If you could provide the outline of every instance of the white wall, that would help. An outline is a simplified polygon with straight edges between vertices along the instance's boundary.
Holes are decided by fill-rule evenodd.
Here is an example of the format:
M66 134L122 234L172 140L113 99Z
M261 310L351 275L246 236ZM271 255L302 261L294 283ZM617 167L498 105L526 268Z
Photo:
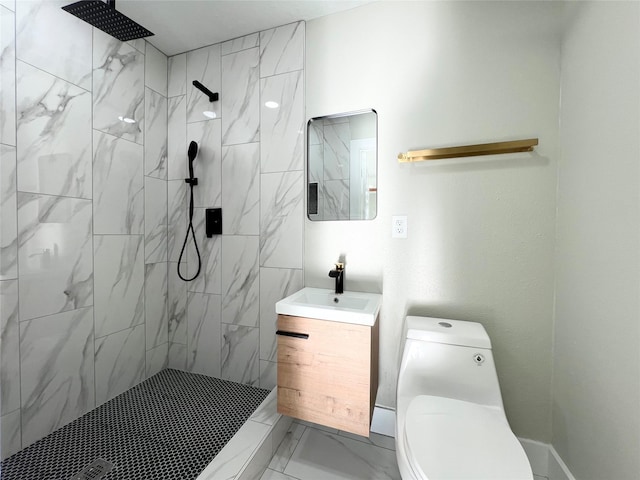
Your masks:
M640 422L639 418L640 394L640 337L640 140L640 3L580 2L570 7L562 48L561 160L559 166L557 250L557 292L554 357L553 406L553 445L576 477L582 479L637 479L640 474Z
M396 373L404 316L411 313L483 322L491 337L508 417L517 436L550 441L550 401L556 172L559 90L559 38L554 19L559 17L556 3L381 2L307 22L306 53L306 118L372 107L379 113L379 215L373 222L305 222L305 285L332 287L328 271L341 253L346 254L346 289L382 291L379 405L395 406ZM410 149L486 142L539 136L540 144L535 153L440 161L411 165L398 165L397 153ZM407 214L409 239L391 239L391 215Z

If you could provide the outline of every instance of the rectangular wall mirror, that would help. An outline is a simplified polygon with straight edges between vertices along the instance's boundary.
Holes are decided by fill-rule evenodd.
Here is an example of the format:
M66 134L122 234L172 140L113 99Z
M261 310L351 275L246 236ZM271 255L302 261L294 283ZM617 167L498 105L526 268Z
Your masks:
M377 114L374 109L313 118L307 122L307 217L313 221L340 220L370 220L375 218L377 213Z

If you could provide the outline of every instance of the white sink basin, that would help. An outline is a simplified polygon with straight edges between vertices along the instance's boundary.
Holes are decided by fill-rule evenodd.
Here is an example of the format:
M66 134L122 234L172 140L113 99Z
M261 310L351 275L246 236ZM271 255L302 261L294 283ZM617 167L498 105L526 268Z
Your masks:
M324 320L372 326L375 322L380 309L382 297L380 294L347 291L342 294L335 294L332 290L307 287L276 303L276 313L280 314L312 318Z

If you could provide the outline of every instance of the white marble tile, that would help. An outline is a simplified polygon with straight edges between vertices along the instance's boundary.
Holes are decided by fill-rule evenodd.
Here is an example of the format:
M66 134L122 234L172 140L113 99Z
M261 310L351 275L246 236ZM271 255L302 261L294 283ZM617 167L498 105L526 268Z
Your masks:
M259 236L233 236L223 235L222 240L222 290L223 294L222 309L222 319L223 323L254 327L258 327L260 308L259 303L260 275L259 260Z
M146 335L146 348L150 349L162 344L168 342L167 294L167 263L155 263L145 265L145 313Z
M18 192L18 246L20 319L24 320L42 316L76 309L93 304L93 262L91 210L91 200L47 196Z
M168 96L172 97L186 94L186 53L176 55L168 58Z
M223 230L224 234L237 235L259 235L260 162L260 143L255 143L244 144L222 147L222 184Z
M212 480L233 479L248 461L257 447L270 433L270 426L258 422L248 421L240 429L217 455L214 459L203 471L197 478L197 480Z
M283 472L287 465L304 432L307 428L306 426L296 422L292 422L289 427L282 441L278 447L269 465L269 469L279 472Z
M168 132L167 136L168 154L168 180L174 180L179 179L183 181L188 175L187 150L187 135L186 112L186 95L169 98L168 103Z
M386 479L401 480L394 451L382 448L336 435L331 434L312 428L307 428L302 436L298 445L286 467L283 473L299 478L320 478L328 480L344 480L348 479L359 480L364 478L371 479Z
M222 90L225 94L221 96L222 118L222 144L227 145L260 141L260 109L259 54L258 47L222 57Z
M261 174L261 200L260 204L261 212L260 261L261 266L269 267L302 268L303 206L303 172L285 172L285 173Z
M141 324L129 329L123 330L95 340L95 396L96 406L100 405L141 382L145 375L145 326Z
M158 373L162 370L168 367L168 353L169 343L165 343L146 351L146 379Z
M234 53L239 51L248 49L259 46L259 33L254 33L246 36L236 38L222 43L221 48L221 54L226 55Z
M98 29L94 29L93 68L93 128L141 144L143 143L144 121L144 55L140 52L126 43L121 42Z
M292 477L291 477L280 472L268 468L263 474L260 478L260 480L299 480Z
M168 260L172 262L178 262L186 234L188 223L188 214L187 193L189 188L183 179L178 180L168 180L168 237L167 241L168 245ZM184 252L182 261L186 263L187 257Z
M189 372L202 374L220 378L221 324L221 295L211 295L199 293L189 292L188 296L187 317L187 368Z
M142 235L94 235L94 302L95 334L97 338L144 323L144 240Z
M145 210L144 222L145 238L145 263L167 262L167 181L145 176L144 182Z
M21 414L20 409L0 417L0 436L1 440L0 449L1 456L0 460L3 460L16 453L21 450Z
M171 368L186 371L187 359L187 348L186 344L173 343L169 343L168 360L168 367Z
M304 22L297 22L272 29L260 32L260 73L261 77L265 77L274 75L303 69L304 65L304 46L305 26Z
M0 397L0 414L3 415L20 408L20 373L18 299L18 280L2 280L0 284Z
M343 436L349 438L368 444L373 445L395 451L395 439L396 438L371 432L369 437L365 437L347 432L340 431L338 436Z
M277 363L263 360L260 360L260 370L259 387L266 389L272 389L276 387L277 383Z
M17 62L17 117L18 190L30 192L86 198L92 198L91 151L91 106L90 93L70 83L35 68L22 62Z
M168 69L167 56L150 44L147 44L145 52L145 85L165 97L167 97L167 84L168 80L167 75Z
M255 421L269 425L274 425L280 416L277 412L277 390L272 390L250 417L249 420Z
M85 413L94 407L94 347L92 306L47 317L20 322L21 385L22 419L22 442L25 447Z
M20 0L16 5L16 16L17 58L51 74L88 90L91 90L92 46L92 26L60 8L69 2L65 0L27 1Z
M16 102L15 79L15 13L5 8L0 6L0 143L8 145L16 146Z
M324 156L323 144L308 145L308 156L307 160L308 166L308 177L310 182L318 182L322 183L324 180L324 161L323 154Z
M275 312L275 303L303 288L303 269L260 268L260 356L261 360L276 361L277 346L276 337L277 315Z
M276 452L282 442L285 438L286 434L291 427L293 423L293 418L279 414L273 426L272 433L273 444L272 457ZM275 404L273 409L277 409L277 404ZM277 389L274 387L272 390L276 391L277 396Z
M15 0L0 0L0 5L3 6L13 12L15 12Z
M168 267L168 328L169 342L187 344L187 283L180 279L177 274L177 263L169 262Z
M350 217L349 190L349 184L348 179L344 180L325 180L322 190L323 208L322 206L323 220L348 220Z
M94 214L94 226L96 234L144 234L144 188L143 165L143 146L94 130L94 160L93 164L94 202L93 208Z
M259 329L249 327L234 325L222 324L222 335L221 378L249 385L257 385L259 380Z
M16 182L16 151L15 147L0 144L0 218L3 220L0 224L0 280L15 278L18 276L17 267L17 205Z
M143 38L139 38L141 39L136 39L125 42L143 54L146 52L146 45L148 42Z
M146 87L145 92L145 132L144 155L144 175L166 180L167 178L167 130L168 126L167 113L167 98Z
M236 476L236 480L256 480L260 478L268 465L273 453L272 439L272 435L270 432L261 442L253 453L250 459L239 474Z
M187 124L187 142L195 141L198 145L198 152L194 164L194 176L198 178L198 185L194 189L194 203L196 207L205 207L210 208L221 205L221 166L222 162L221 153L221 119ZM185 150L183 156L183 161L187 166L187 151Z
M290 73L269 77L261 80L260 129L262 173L282 171L304 170L304 79L302 70ZM270 108L266 106L266 102L274 102L278 104L277 108Z
M294 421L302 425L309 427L328 433L337 435L339 433L338 429L337 429L323 425L313 423L313 422L304 421L297 419Z
M194 229L201 260L200 273L194 280L188 283L187 288L189 292L195 292L213 294L220 294L222 291L222 269L221 260L222 236L216 235L208 239L205 234L205 208L196 208L194 214ZM191 234L186 249L186 253L188 264L188 278L192 278L197 274L198 266L197 255ZM183 275L184 277L184 269L182 269Z
M350 150L351 132L349 123L333 123L324 125L323 161L324 171L323 176L325 181L330 180L349 179Z
M215 117L219 118L221 114L221 109L220 102L210 102L208 96L192 85L192 80L197 80L200 82L213 93L220 93L221 81L221 57L220 44L214 45L190 51L186 53L187 89L187 119L188 123L201 121L207 119L203 112L211 112Z

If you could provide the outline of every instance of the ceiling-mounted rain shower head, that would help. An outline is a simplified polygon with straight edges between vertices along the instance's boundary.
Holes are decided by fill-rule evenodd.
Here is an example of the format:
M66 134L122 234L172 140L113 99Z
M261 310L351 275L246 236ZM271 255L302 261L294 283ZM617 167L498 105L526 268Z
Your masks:
M61 8L66 11L121 41L127 41L154 35L153 33L127 17L115 9L115 0L107 0L107 2L100 0L81 0Z

